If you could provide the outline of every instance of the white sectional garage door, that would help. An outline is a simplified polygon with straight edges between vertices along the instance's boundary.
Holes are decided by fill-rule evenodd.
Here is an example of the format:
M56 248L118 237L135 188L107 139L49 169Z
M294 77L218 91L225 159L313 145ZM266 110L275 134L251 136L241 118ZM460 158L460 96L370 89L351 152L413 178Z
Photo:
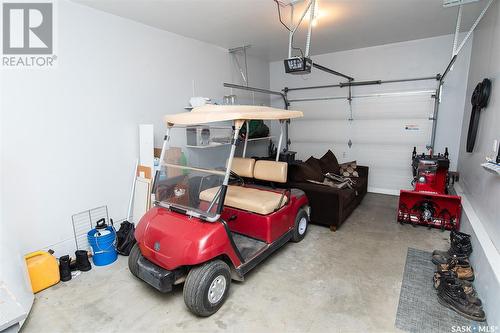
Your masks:
M349 107L346 99L299 102L293 102L290 108L304 111L304 118L292 121L289 128L291 143L290 149L298 152L297 158L305 160L312 155L319 158L330 148L336 155L340 162L355 160L361 165L370 165L369 190L375 192L397 194L401 188L410 188L411 172L410 166L412 149L415 145L418 152L423 152L430 141L432 122L429 118L433 111L434 101L429 92L425 93L385 95L373 97L354 98L352 102L352 110L353 120L349 121ZM352 143L351 149L348 145L350 139Z
M416 145L420 153L430 141L431 123L428 119L433 109L434 100L430 93L417 95L364 98L353 99L353 111L354 121L348 126L349 109L346 99L300 102L292 102L289 108L304 111L304 120L292 120L290 128L291 149L297 151L301 160L313 155L320 157L330 147L342 161L354 160L370 166L369 186L372 191L398 193L400 188L409 188L411 179L410 165L412 148ZM430 77L443 72L449 62L454 35L438 37L312 56L314 62L354 77L356 81L393 80ZM436 144L439 153L449 146L451 170L456 170L463 116L464 103L470 106L470 102L465 100L471 43L469 42L445 80L438 118ZM285 87L298 88L333 85L346 80L315 69L308 75L292 75L284 73L283 60L270 63L270 90L279 91ZM432 79L406 82L397 82L375 85L351 87L353 96L383 93L435 90L438 82ZM289 99L311 98L337 96L348 96L347 88L329 87L330 88L292 90L288 92ZM273 96L271 101L274 106L282 107L282 100ZM347 145L350 136L353 143L351 150ZM407 125L415 126L406 129Z

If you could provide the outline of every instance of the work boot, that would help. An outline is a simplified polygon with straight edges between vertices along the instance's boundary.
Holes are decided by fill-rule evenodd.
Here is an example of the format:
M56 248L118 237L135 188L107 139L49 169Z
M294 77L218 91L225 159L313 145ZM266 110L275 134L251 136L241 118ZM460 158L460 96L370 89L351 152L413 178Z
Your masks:
M88 254L86 250L78 250L75 252L76 260L76 266L78 270L83 271L88 271L92 268L90 262L88 258Z
M472 252L472 246L470 240L471 236L467 234L452 230L450 233L450 249L447 251L434 250L432 256L432 262L437 265L447 263L448 259L454 256L460 258L464 258L469 256Z
M449 271L456 273L458 279L470 281L474 281L474 272L468 260L469 259L464 259L453 257L448 260L448 262L444 264L437 265L437 272L441 273Z
M471 282L463 280L458 279L457 274L452 271L441 272L435 272L433 280L434 280L434 288L438 290L440 283L451 283L460 285L466 295L468 301L478 306L482 306L482 302L477 296L477 294Z
M442 280L439 286L438 291L438 299L439 303L446 307L451 309L463 316L469 319L477 321L485 321L485 314L483 310L480 306L474 304L468 301L467 297L461 285L454 283L450 280Z
M60 280L64 282L71 280L72 276L71 274L70 263L71 259L70 259L69 255L65 255L59 258L59 266Z

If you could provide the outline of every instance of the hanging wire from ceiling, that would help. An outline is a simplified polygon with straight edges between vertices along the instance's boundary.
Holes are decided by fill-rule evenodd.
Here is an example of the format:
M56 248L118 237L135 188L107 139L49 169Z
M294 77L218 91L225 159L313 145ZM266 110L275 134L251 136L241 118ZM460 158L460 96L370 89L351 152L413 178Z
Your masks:
M280 2L279 4L278 0L274 0L277 6L278 16L280 23L290 32L292 31L282 20L280 6ZM295 47L293 44L293 36L292 38L292 49L300 51L302 57L304 57L304 54L301 48Z
M277 6L278 15L280 23L289 31L291 31L291 29L282 21L281 14L280 5L278 1L279 0L274 0Z
M243 46L230 49L229 48L229 53L232 54L234 60L237 66L241 76L246 86L249 86L248 74L248 70L247 55L246 49L250 47L250 45L243 45ZM240 52L244 53L243 54L244 60L244 69L243 69L238 60L238 55L236 54Z
M247 58L247 54L246 49L248 48L244 47L243 48L244 57L245 65L246 82L247 87L249 84L248 69Z

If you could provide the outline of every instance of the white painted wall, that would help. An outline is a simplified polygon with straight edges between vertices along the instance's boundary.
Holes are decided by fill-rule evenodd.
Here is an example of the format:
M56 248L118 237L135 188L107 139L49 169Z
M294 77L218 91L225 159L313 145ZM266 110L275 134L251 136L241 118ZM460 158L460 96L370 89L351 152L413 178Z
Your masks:
M370 166L369 191L397 194L401 188L410 188L411 172L411 152L414 145L421 153L430 141L431 123L428 119L433 109L433 100L428 93L413 96L354 99L352 104L354 121L348 122L349 108L346 100L336 100L292 103L290 108L304 111L305 118L292 122L290 128L291 150L297 150L299 159L307 159L311 154L319 158L329 149L333 150L340 161L358 160L358 164ZM443 72L451 57L453 35L437 37L320 55L312 58L320 64L355 77L359 81L380 79L385 80L432 76ZM470 52L470 41L464 48L445 84L439 116L436 152L443 152L445 147L449 147L452 169L456 168L457 159ZM311 75L298 76L285 74L282 61L270 63L271 90L279 90L285 87L298 87L340 83L340 78L314 69ZM353 95L387 92L429 90L436 90L437 80L426 81L357 87L352 88ZM308 97L347 96L347 88L329 88L324 89L293 91L288 94L290 99ZM418 125L419 131L405 130L405 125ZM272 98L272 104L281 105L281 100ZM352 149L347 144L350 137L353 143Z
M500 4L497 0L490 8L474 33L474 37L468 83L458 166L461 177L460 183L463 190L461 194L470 204L463 222L463 229L467 232L474 234L472 242L474 251L471 258L476 274L475 285L485 305L488 323L500 327L500 177L487 173L480 165L487 155L497 155L492 153L494 139L500 140ZM488 77L492 82L492 92L488 107L481 111L479 129L473 153L467 153L465 149L471 109L470 98L477 83Z
M464 191L460 183L455 183L455 190L462 198L463 215L462 213L460 231L472 235L471 240L473 251L470 257L470 261L474 271L475 278L474 285L483 304L483 308L487 317L488 324L494 326L500 327L500 254L494 244L492 239L476 213L475 208L468 199L468 195Z
M57 1L58 9L57 35L58 39L58 67L45 70L5 70L0 73L1 82L2 200L1 222L11 225L19 240L22 253L51 246L57 250L56 254L61 255L73 250L74 246L71 218L72 214L102 205L108 205L110 216L118 220L126 216L131 179L138 152L138 125L152 123L155 127L155 145L160 146L164 131L162 116L167 113L182 112L193 92L192 86L194 81L194 95L221 98L231 91L221 85L224 81L242 83L233 61L225 49L153 28L67 1ZM250 84L267 88L269 84L268 63L255 58L249 58ZM241 101L252 101L252 94L235 91ZM268 96L258 94L255 99L256 104L269 103Z
M492 154L494 138L500 141L500 6L496 1L483 19L475 32L467 92L460 147L459 170L462 176L461 182L478 215L488 231L497 248L500 249L500 177L488 173L479 165L485 161L485 157ZM476 85L486 77L492 81L492 92L488 107L481 112L479 129L473 153L466 153L465 148L471 109L470 97Z

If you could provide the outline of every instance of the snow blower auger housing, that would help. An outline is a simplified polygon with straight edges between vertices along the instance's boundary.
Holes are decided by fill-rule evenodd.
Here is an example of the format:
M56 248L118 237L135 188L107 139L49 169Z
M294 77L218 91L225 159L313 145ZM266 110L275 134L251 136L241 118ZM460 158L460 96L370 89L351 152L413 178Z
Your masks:
M411 224L415 226L420 225L437 228L444 230L459 230L460 225L461 205L461 196L449 195L448 188L450 179L449 168L448 149L446 148L444 154L433 155L417 154L415 146L412 156L413 184L414 190L400 190L400 196L397 217L397 221L402 224Z

